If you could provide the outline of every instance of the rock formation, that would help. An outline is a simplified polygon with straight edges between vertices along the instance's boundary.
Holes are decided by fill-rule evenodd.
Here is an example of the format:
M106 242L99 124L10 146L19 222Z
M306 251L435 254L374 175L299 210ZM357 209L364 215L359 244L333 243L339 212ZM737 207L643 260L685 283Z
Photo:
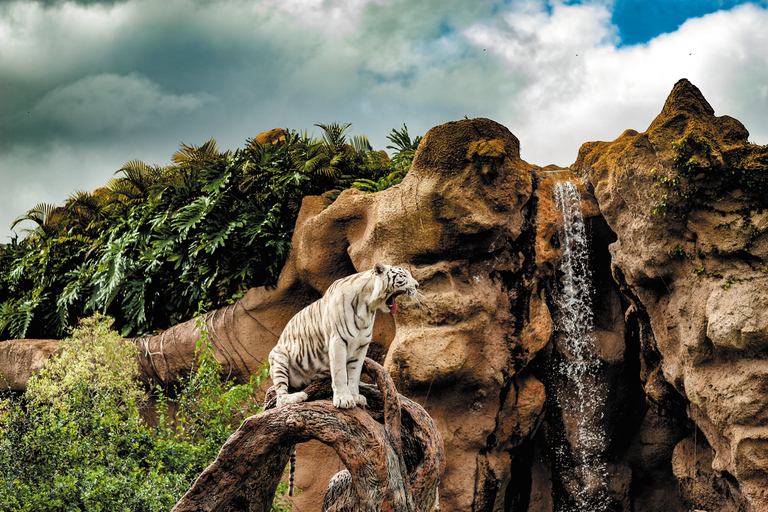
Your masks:
M423 137L411 170L401 184L373 195L347 189L333 201L327 197L305 197L293 237L293 249L274 290L253 289L240 302L206 316L209 333L226 370L243 381L260 367L291 315L319 297L336 278L372 267L376 260L406 267L421 284L422 302L400 304L396 317L379 315L370 356L384 365L401 393L428 410L445 441L447 467L440 484L442 511L565 510L578 506L574 497L586 489L589 499L601 498L600 511L768 510L768 276L768 148L747 143L748 132L735 118L717 117L695 86L683 79L675 86L660 114L643 134L629 129L614 141L585 143L571 169L539 168L520 160L518 140L504 127L488 119L469 119L435 127ZM588 265L592 279L594 368L589 385L606 393L592 410L567 404L553 392L560 386L564 396L575 396L553 368L573 358L557 325L564 314L553 295L562 279L562 217L553 198L555 184L567 179L578 188L592 251ZM191 368L198 331L195 322L187 322L156 336L138 340L144 377L148 382L168 384ZM319 510L328 481L343 465L324 445L308 443L298 447L297 485L305 490L295 501L300 510ZM595 481L577 472L579 443L574 428L588 414L604 436L594 446L606 467Z
M682 79L674 88L661 113L644 133L628 131L611 143L584 144L573 168L590 180L603 217L618 239L610 245L613 274L629 300L641 347L641 377L648 400L666 413L687 416L694 431L674 449L673 466L682 483L683 498L695 508L768 510L768 394L765 387L768 363L765 357L768 340L768 278L765 267L768 257L766 195L768 148L747 143L748 131L736 120L727 116L716 117L710 105L691 83ZM699 458L711 458L711 464L702 464Z
M535 430L544 402L543 386L529 374L519 373L531 356L520 339L528 314L531 262L523 253L529 251L531 231L526 213L532 190L531 166L519 159L518 142L506 128L484 119L446 124L427 133L409 174L400 185L371 196L351 189L342 193L332 205L297 225L294 241L297 273L321 291L336 277L327 268L349 272L370 267L378 260L406 266L420 283L424 297L421 304L403 304L396 318L398 330L386 353L384 363L401 393L419 402L435 420L445 440L448 466L440 491L444 508L469 511L475 499L484 500L483 507L503 502L510 471L509 448L519 444ZM515 404L527 402L527 416L514 415ZM465 410L467 415L455 415L456 410Z
M58 340L8 340L0 343L0 389L5 389L17 392L21 392L25 390L30 377L40 371L48 358L58 347Z

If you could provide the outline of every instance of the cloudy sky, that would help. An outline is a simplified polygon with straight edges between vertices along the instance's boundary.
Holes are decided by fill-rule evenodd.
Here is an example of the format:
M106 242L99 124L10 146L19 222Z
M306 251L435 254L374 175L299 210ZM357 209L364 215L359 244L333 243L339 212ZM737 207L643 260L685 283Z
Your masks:
M236 149L261 132L278 126L318 133L314 123L352 122L353 134L365 134L377 149L385 148L389 131L406 123L412 135L422 134L435 125L467 117L488 117L506 125L521 141L523 159L534 164L572 164L583 141L614 139L629 127L643 132L661 108L675 81L686 77L698 86L719 115L728 114L744 122L754 143L768 144L768 0L746 2L734 0L175 0L54 1L0 0L0 243L8 240L12 221L40 202L60 204L76 190L92 190L105 184L125 162L135 159L164 166L182 142L199 145L213 137L222 149Z

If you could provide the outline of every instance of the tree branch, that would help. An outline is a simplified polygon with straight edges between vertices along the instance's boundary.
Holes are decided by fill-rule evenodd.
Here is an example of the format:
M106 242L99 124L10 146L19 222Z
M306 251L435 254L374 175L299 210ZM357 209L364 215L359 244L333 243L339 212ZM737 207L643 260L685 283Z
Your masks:
M332 447L337 453L349 472L349 478L337 474L327 495L324 510L335 511L395 510L400 511L431 510L435 504L438 481L445 468L445 459L442 439L432 420L419 405L399 395L386 371L378 363L366 358L364 370L378 386L361 385L361 392L368 400L369 408L336 409L328 399L332 396L329 380L314 382L304 390L310 397L307 402L274 409L274 391L269 391L264 412L248 418L224 445L216 459L201 475L174 508L173 512L200 511L223 511L229 502L242 492L247 481L253 482L256 487L250 490L249 511L268 511L282 473L295 444L316 439Z

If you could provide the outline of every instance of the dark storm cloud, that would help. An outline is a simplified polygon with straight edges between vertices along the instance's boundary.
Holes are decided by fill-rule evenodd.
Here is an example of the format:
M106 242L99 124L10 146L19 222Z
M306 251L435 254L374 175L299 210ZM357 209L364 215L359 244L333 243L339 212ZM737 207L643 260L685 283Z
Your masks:
M222 148L241 148L247 138L277 126L313 132L315 122L352 122L354 134L366 134L377 148L385 148L389 131L406 123L412 134L424 134L431 126L464 117L487 116L508 126L521 140L523 157L536 164L573 162L580 143L593 138L612 140L626 128L644 129L676 81L685 75L701 88L714 107L738 118L744 113L759 121L766 112L766 64L765 9L751 6L684 23L676 32L635 47L620 46L620 28L612 24L612 0L571 2L530 0L468 2L461 0L221 0L215 2L131 0L111 2L0 1L0 173L5 183L0 192L0 242L13 219L39 202L61 203L75 190L102 187L127 160L140 159L152 164L166 164L181 142L199 144L214 137ZM768 129L763 121L761 126L748 126L759 143ZM686 58L695 45L698 57Z

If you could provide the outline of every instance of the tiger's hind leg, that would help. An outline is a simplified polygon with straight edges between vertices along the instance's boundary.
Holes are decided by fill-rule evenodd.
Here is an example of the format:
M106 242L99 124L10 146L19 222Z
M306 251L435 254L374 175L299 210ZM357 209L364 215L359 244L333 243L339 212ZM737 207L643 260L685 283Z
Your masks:
M272 379L275 390L277 402L277 407L292 404L299 403L307 400L308 395L303 392L289 393L290 371L289 373L290 356L283 346L278 344L269 354L270 375Z

